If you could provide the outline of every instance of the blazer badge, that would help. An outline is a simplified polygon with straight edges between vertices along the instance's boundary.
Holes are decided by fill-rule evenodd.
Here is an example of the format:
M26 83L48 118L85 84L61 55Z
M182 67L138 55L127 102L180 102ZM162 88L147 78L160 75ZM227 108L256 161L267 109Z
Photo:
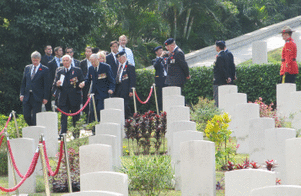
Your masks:
M103 79L107 77L106 73L101 73L103 74L98 74L98 79Z

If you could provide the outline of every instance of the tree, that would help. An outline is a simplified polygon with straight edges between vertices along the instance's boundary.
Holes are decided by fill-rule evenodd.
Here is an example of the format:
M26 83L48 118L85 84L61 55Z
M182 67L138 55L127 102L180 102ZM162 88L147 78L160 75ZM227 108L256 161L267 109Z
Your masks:
M88 41L87 36L97 23L96 16L100 17L102 13L97 13L96 6L97 0L75 0L71 1L49 0L1 0L0 5L0 77L1 86L0 89L0 112L8 114L13 109L21 113L21 104L19 100L19 93L22 75L25 65L30 64L30 54L37 49L43 56L44 52L43 48L47 43L54 47L60 45L63 47L73 47L77 52L84 49Z

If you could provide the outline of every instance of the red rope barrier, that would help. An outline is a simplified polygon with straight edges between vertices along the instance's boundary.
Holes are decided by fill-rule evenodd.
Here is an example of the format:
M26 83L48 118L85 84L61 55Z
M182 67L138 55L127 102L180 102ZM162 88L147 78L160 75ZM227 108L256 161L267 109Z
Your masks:
M15 160L13 156L11 148L9 139L7 139L7 145L8 149L12 162L13 166L15 169L18 175L22 178L24 178L24 177L20 172L15 162Z
M3 135L0 140L0 147L1 147L4 137L4 135Z
M31 164L28 170L25 175L22 179L15 187L11 188L5 188L0 186L0 190L4 192L12 192L16 190L24 183L26 179L30 177L33 173L35 169L39 156L39 151L38 151L34 154L33 161L32 160Z
M69 116L73 116L77 115L84 110L90 101L91 97L92 96L90 96L83 107L78 111L74 113L67 113L63 111L59 108L57 107L56 109L63 114Z
M153 86L152 86L149 94L146 100L146 101L143 102L143 100L142 102L138 95L136 91L135 92L136 97L138 101L142 104L146 104L149 100L153 91Z
M9 117L4 128L3 129L0 133L1 136L3 134L5 129L7 128L8 124L11 119L12 114L10 113Z
M49 172L48 173L49 176L53 176L57 175L57 174L59 171L60 166L63 155L63 141L61 141L60 148L60 152L58 164L54 173L51 168L49 163L49 159L47 155L46 146L45 140L44 142L43 140L44 155L45 153L46 164Z

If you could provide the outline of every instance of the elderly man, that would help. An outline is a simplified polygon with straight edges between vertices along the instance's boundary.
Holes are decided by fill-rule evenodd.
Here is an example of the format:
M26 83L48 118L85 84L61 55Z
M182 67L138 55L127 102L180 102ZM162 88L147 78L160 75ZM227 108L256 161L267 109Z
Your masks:
M81 88L79 85L84 79L82 72L80 68L71 66L71 57L68 55L64 55L62 58L63 63L63 67L60 67L57 69L55 79L53 85L53 91L56 97L58 98L57 103L58 107L63 111L67 113L73 113L77 112L80 108L81 100ZM66 133L67 129L67 116L63 114L61 116L61 134ZM73 125L74 127L79 119L79 114L74 116L73 117Z
M174 39L173 38L169 38L164 42L165 48L169 51L170 55L168 59L167 60L167 66L168 64L167 71L167 76L165 82L166 86L177 86L182 88L180 89L182 89L187 79L190 79L189 70L189 68L187 62L185 61L185 57L183 52L176 44Z
M130 64L134 66L135 66L134 56L132 50L130 48L126 47L126 45L128 41L127 37L125 35L121 35L119 38L119 45L120 43L118 50L119 52L123 52L122 51L126 53L127 59Z
M68 48L65 49L65 53L71 56L72 60L71 62L71 66L76 67L80 67L80 61L79 61L73 58L75 57L73 57L74 53L73 48L66 47Z
M298 67L296 60L297 54L297 48L296 44L292 38L291 38L293 31L289 26L285 26L281 31L282 35L284 41L285 39L285 44L282 50L282 56L281 60L282 62L280 71L281 81L283 83L295 83L296 76L299 72Z
M119 43L116 41L112 41L110 44L111 52L110 54L106 56L106 63L110 65L113 73L113 77L116 78L117 72L118 67L119 63L116 57L117 53L118 53Z
M92 65L89 69L87 78L86 78L85 82L81 83L80 87L87 85L91 86L90 85L92 81L91 93L94 93L96 109L97 113L97 117L98 123L100 120L100 110L104 109L104 99L108 98L110 94L111 95L112 95L115 89L115 79L113 78L113 74L111 69L109 65L98 61L98 55L96 54L92 54L89 59L92 64ZM91 113L92 117L92 121L94 121L95 120L93 107Z
M131 111L128 105L129 103L130 97L134 96L133 95L132 91L132 87L135 87L136 82L135 67L132 65L127 61L127 57L125 52L122 51L117 54L117 58L119 62L119 65L116 78L116 84L115 97L120 97L124 99L125 114L125 118L128 119L131 115Z
M42 56L41 60L41 64L47 66L48 62L52 60L53 59L52 52L52 46L50 45L48 45L44 47L45 54L46 55Z
M56 69L61 66L62 61L63 51L61 46L58 46L54 48L55 57L50 61L48 62L47 66L49 69L50 75L49 77L50 83L52 86L55 77ZM46 109L46 111L52 111L51 102L51 97L52 99L51 92L51 87L50 85L48 103L45 105Z
M23 102L23 110L24 118L26 122L30 127L36 125L36 113L41 112L41 108L42 104L46 104L48 100L50 91L49 90L51 85L49 82L49 69L45 66L40 63L41 59L41 54L36 51L31 54L31 58L32 64L26 66L24 70L21 86L20 95L20 101Z

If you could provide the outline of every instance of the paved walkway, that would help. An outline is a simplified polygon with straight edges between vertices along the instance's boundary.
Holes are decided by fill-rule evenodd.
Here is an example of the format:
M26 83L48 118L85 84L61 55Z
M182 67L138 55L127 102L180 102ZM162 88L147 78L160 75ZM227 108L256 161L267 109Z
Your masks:
M252 58L252 43L250 43L246 45L241 47L236 48L232 50L230 46L228 49L233 53L235 64L237 65ZM261 40L267 42L267 50L270 51L284 46L284 41L282 38L281 34L277 33L267 38ZM215 56L212 57L204 59L201 58L201 60L199 62L192 65L188 65L191 67L202 66L211 66L215 60ZM301 33L301 26L298 27L293 29L297 32Z

